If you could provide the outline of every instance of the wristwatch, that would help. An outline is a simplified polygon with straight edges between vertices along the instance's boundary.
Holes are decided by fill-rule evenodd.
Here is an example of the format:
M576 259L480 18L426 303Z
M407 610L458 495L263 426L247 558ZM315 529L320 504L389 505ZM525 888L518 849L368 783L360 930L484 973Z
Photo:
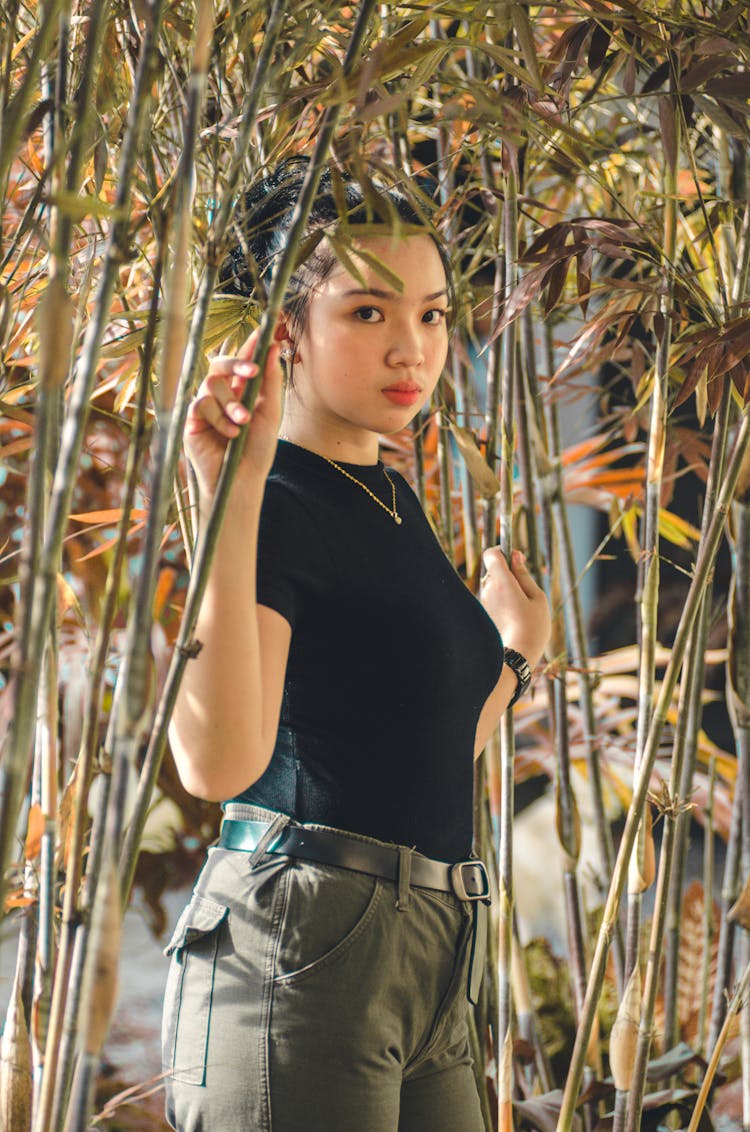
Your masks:
M532 674L530 666L526 658L519 652L511 648L506 647L504 650L504 663L515 672L517 680L517 686L513 696L508 706L512 706L527 690L530 684Z

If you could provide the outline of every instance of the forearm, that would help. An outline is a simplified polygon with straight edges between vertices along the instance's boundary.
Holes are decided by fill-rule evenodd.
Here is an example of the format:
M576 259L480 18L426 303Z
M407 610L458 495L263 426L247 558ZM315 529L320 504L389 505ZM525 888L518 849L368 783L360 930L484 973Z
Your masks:
M500 678L481 711L476 731L475 738L474 754L475 758L479 756L499 724L502 717L508 707L517 687L517 678L513 670L507 666L503 666Z
M194 634L200 646L197 656L187 661L170 728L171 745L180 776L187 790L197 796L214 799L228 798L257 779L270 758L269 739L263 733L263 692L257 605L255 599L258 526L263 485L256 494L239 503L231 501L223 522ZM203 508L198 522L205 527L207 508Z

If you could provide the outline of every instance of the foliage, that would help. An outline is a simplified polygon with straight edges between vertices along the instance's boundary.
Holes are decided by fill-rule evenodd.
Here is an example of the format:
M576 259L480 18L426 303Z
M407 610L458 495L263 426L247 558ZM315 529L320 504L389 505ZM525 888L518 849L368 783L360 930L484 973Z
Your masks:
M675 1103L709 1127L687 1059L671 1095L650 1094L654 1010L668 1050L684 1038L705 1055L722 1050L726 999L748 960L745 930L726 918L741 886L738 790L750 752L747 613L747 406L750 401L750 179L748 175L750 30L746 5L725 0L631 2L364 4L151 0L4 2L0 50L2 238L0 248L0 710L5 726L0 797L0 840L6 909L27 908L21 940L39 959L18 973L42 1090L35 1098L34 1129L86 1126L99 1047L79 1055L73 1089L76 993L103 943L100 878L117 867L123 904L128 900L145 827L137 884L146 882L155 931L163 930L162 888L187 875L216 831L217 811L186 796L163 749L165 726L185 655L187 564L195 555L185 468L178 457L182 418L209 349L241 340L270 306L213 297L216 269L227 247L231 207L245 183L289 154L322 152L328 129L335 160L358 175L376 202L378 177L391 175L436 215L456 270L459 333L435 402L416 430L384 441L384 456L412 479L448 552L474 587L483 546L521 540L549 589L556 617L553 642L532 698L516 707L517 754L506 728L484 755L479 774L482 850L496 858L505 893L485 995L475 1017L482 1050L502 1050L522 993L504 942L512 927L512 782L540 776L554 784L570 944L569 982L559 991L568 1030L543 1022L552 992L530 1014L543 1039L534 1056L494 1075L500 1126L537 1127L569 1128L583 1089L587 1127L635 1128ZM729 845L718 935L711 936L707 898L688 942L678 940L689 808ZM603 575L612 556L637 572L638 626L630 604L618 612L630 627L628 648L591 657L583 623L580 582L595 565ZM596 1003L623 988L634 963L644 971L637 1060L630 1098L605 1086L607 1045ZM706 669L730 661L732 749L702 726ZM725 641L708 643L712 577L719 545L731 543L732 616ZM594 888L609 893L596 934L580 906L580 809L592 815ZM601 543L587 563L575 562L569 527L570 504L592 510L603 523ZM656 872L643 865L655 840L648 809L662 819L653 938L643 947L639 899ZM564 447L559 413L581 412L597 388L596 421ZM710 965L713 997L685 1008L684 987L699 963ZM632 847L626 948L617 927ZM666 596L680 584L679 611L670 622ZM627 817L615 854L609 819ZM150 809L170 815L159 831L145 824ZM545 1081L544 1042L554 1067Z

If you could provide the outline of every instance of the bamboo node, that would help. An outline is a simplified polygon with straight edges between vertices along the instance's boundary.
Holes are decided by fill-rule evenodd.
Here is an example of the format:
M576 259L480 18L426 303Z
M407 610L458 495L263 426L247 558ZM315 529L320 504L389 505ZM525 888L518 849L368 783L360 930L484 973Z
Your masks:
M659 792L648 791L647 799L657 810L661 816L675 821L683 813L688 813L694 809L694 803L680 800L679 796L671 793L667 784L662 782Z
M177 645L177 651L188 660L197 658L202 650L203 646L202 642L194 638L186 645Z

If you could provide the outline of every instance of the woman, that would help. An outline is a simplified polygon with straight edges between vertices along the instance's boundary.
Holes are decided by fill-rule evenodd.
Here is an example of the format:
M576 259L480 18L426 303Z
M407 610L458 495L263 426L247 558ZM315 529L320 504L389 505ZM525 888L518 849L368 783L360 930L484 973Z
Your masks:
M185 440L198 483L199 523L209 514L225 446L247 424L247 437L196 631L203 648L187 669L170 731L181 780L192 794L227 802L219 845L212 850L167 950L172 959L165 1004L164 1043L168 1117L179 1132L481 1132L483 1125L467 1042L467 990L474 996L481 963L481 916L489 888L483 866L471 859L472 763L539 659L549 632L547 602L517 552L509 568L498 548L487 552L481 604L468 592L441 550L406 480L378 462L378 436L402 430L430 399L447 357L452 297L449 263L435 233L398 192L383 190L383 217L371 214L359 185L344 183L351 260L343 267L326 236L336 230L341 189L324 177L308 227L321 237L295 274L251 418L238 400L246 381L256 378L254 333L235 357L216 357L189 411ZM224 285L247 294L270 267L283 242L305 167L293 160L248 194L240 237ZM280 355L288 372L283 415Z

